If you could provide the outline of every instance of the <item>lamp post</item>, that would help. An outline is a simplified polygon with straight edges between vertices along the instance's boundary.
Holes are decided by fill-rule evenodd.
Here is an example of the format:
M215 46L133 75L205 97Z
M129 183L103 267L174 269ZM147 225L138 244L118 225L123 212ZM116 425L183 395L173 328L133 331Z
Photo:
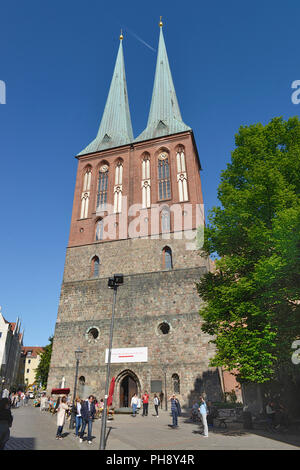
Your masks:
M106 442L105 441L107 416L107 405L109 385L110 373L111 354L112 346L113 335L114 321L115 308L117 292L118 287L123 284L123 274L115 274L114 277L109 278L108 283L108 287L114 290L112 310L112 315L110 329L109 347L108 354L107 365L106 380L105 391L104 406L102 414L101 429L100 446L100 450L105 450Z
M74 427L75 418L76 414L75 407L75 403L77 384L78 373L79 361L83 352L79 347L75 350L76 366L75 380L74 389L73 399L71 417L70 422L69 429L73 429Z

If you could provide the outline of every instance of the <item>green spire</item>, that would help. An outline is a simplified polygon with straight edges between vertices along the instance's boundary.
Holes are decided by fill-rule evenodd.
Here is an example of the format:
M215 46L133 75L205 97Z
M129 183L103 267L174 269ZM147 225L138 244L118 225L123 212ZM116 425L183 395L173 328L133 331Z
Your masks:
M162 23L160 20L160 33L154 85L150 110L146 129L134 140L137 141L141 141L182 132L188 130L192 130L182 120L171 73L164 39L162 29Z
M119 49L107 100L97 136L85 149L81 151L78 155L82 155L95 152L106 149L128 144L133 141L133 134L129 108L125 70L122 42L123 36L121 31Z

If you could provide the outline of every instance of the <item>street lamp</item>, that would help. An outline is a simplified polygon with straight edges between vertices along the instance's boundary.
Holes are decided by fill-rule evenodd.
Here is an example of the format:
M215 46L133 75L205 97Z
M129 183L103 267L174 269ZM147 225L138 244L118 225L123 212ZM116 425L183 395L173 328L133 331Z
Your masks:
M165 411L168 411L168 406L167 389L167 380L166 376L167 366L165 365L163 365L164 379L165 396Z
M70 422L69 429L73 429L74 427L75 418L76 414L75 405L76 392L77 386L78 370L79 364L80 359L83 352L79 347L75 350L76 365L75 382L74 386L73 403L72 409Z
M123 274L115 274L114 276L109 278L108 283L108 287L114 290L112 310L112 315L110 329L109 347L108 354L107 366L106 381L105 391L104 406L102 414L101 430L100 445L100 450L105 450L106 441L105 443L107 412L107 405L109 384L110 372L111 355L113 335L114 321L115 306L116 302L117 290L118 287L123 284Z

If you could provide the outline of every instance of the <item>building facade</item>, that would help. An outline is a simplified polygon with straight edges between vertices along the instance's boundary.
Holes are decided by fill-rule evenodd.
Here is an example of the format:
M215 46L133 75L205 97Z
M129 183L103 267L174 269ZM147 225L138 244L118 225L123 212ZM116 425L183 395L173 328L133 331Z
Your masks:
M0 310L0 367L1 387L9 389L18 387L18 374L23 338L23 331L21 334L21 323L18 317L16 322L10 322L5 319Z
M106 374L105 353L108 347L112 307L112 292L108 287L108 278L116 273L124 274L124 284L119 288L115 314L113 348L147 348L147 359L140 362L113 362L110 375L116 379L113 407L129 406L133 392L163 392L166 397L175 392L184 406L190 406L199 393L205 393L210 400L220 400L222 395L222 386L218 369L209 367L210 358L214 355L214 347L210 342L210 337L201 331L202 320L199 313L202 302L197 293L195 284L203 274L211 269L210 260L200 254L196 241L197 230L204 226L203 203L200 175L201 166L192 129L182 120L170 69L161 23L152 99L147 126L138 137L134 138L131 124L123 54L122 36L106 104L97 136L79 155L72 216L48 382L48 390L59 386L63 377L65 386L73 390L75 374L75 351L79 345L83 352L79 365L79 392L82 396L92 393L101 399L104 395Z
M44 350L42 347L37 347L25 346L27 347L22 347L19 371L20 383L22 383L24 388L30 388L33 386L38 386L35 378L36 370L40 362L41 356Z

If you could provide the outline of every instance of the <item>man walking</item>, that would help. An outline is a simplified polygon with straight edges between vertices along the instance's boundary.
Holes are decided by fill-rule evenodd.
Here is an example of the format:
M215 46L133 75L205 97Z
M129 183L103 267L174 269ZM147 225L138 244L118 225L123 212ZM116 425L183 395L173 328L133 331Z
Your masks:
M84 433L85 431L86 425L88 425L88 444L92 443L91 439L92 429L92 423L96 412L93 395L90 395L88 399L89 400L84 401L81 407L81 414L83 421L82 427L80 435L80 444L83 440Z
M174 393L170 398L171 404L172 422L171 428L177 428L178 426L178 415L180 415L180 407L179 402L175 395Z
M208 437L208 433L207 416L207 406L205 401L203 397L201 395L200 400L200 405L199 410L203 426L204 429L203 434L204 437Z
M148 410L149 398L149 394L148 396L147 391L145 391L142 397L143 408L143 412L142 416L148 416Z

